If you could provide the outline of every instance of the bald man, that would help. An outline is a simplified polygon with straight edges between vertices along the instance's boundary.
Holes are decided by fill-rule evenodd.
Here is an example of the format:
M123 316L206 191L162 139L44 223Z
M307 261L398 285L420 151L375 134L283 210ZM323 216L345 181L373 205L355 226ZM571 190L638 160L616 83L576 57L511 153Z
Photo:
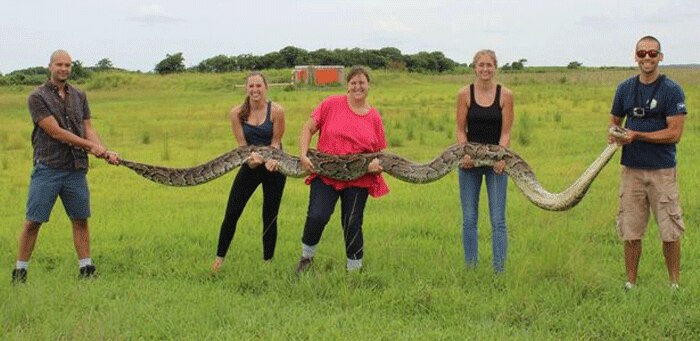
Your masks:
M51 54L49 66L50 77L45 83L34 90L29 97L28 106L34 126L32 134L33 158L34 165L31 177L26 209L26 218L20 235L16 267L12 272L12 283L22 283L26 281L28 263L35 245L40 227L48 220L57 198L60 197L66 212L72 223L74 244L79 260L79 276L85 278L95 277L96 271L90 256L88 221L90 214L89 191L86 176L88 168L88 153L105 160L111 164L119 164L118 154L110 151L101 143L91 123L91 114L85 93L69 84L72 62L70 55L65 50L58 50Z

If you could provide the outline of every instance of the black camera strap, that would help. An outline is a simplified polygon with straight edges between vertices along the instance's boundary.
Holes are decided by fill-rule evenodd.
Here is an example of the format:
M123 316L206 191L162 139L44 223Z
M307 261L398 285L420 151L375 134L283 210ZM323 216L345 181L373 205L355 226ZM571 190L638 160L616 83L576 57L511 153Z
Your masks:
M634 105L639 104L642 108L651 110L650 106L651 102L655 97L659 89L665 78L665 75L661 75L657 78L655 86L649 99L644 103L641 102L639 92L640 77L638 74L634 87Z

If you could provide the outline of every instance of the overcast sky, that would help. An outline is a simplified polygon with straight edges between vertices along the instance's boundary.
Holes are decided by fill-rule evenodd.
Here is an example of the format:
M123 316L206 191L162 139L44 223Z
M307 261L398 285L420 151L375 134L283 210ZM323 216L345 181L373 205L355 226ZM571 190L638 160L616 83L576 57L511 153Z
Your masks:
M182 52L188 67L216 55L265 54L291 45L311 51L321 48L354 48L373 49L396 46L404 54L439 51L457 62L468 63L477 50L487 48L495 50L501 64L525 58L529 66L564 66L575 60L586 66L633 66L634 42L643 35L651 34L660 39L665 55L664 64L700 63L700 6L696 0L659 1L621 0L570 1L566 0L515 1L425 0L414 1L386 0L275 0L168 0L70 1L16 0L3 3L0 24L0 73L35 66L47 66L50 53L56 49L65 49L85 66L94 66L101 58L109 58L116 67L147 72L168 54Z

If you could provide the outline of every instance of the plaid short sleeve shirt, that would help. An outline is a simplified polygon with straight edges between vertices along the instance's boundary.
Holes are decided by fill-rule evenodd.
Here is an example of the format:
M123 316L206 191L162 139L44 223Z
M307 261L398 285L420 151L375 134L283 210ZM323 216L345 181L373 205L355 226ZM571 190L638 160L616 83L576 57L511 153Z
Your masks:
M36 88L30 95L28 99L28 106L34 126L32 134L33 160L35 164L39 162L52 168L74 170L88 168L88 156L84 150L64 143L51 137L37 123L50 115L54 117L61 128L65 129L85 139L85 126L83 121L92 118L85 93L67 83L65 87L65 100L59 96L58 89L50 80L44 84Z

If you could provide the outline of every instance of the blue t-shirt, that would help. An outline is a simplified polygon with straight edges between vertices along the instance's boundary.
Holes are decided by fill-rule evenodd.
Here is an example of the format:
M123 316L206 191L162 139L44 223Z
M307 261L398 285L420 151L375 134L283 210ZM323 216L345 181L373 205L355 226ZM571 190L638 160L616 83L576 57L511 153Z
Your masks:
M638 76L634 76L619 84L612 105L611 113L620 118L627 116L624 127L631 130L643 132L652 132L667 128L666 117L687 113L684 93L679 85L665 76L661 76L654 82L650 84L643 84L638 80ZM634 141L629 144L623 146L621 164L632 168L651 169L657 169L672 168L676 166L676 148L675 143L663 144L650 143L642 141ZM643 108L644 117L639 117L642 111L634 108Z

